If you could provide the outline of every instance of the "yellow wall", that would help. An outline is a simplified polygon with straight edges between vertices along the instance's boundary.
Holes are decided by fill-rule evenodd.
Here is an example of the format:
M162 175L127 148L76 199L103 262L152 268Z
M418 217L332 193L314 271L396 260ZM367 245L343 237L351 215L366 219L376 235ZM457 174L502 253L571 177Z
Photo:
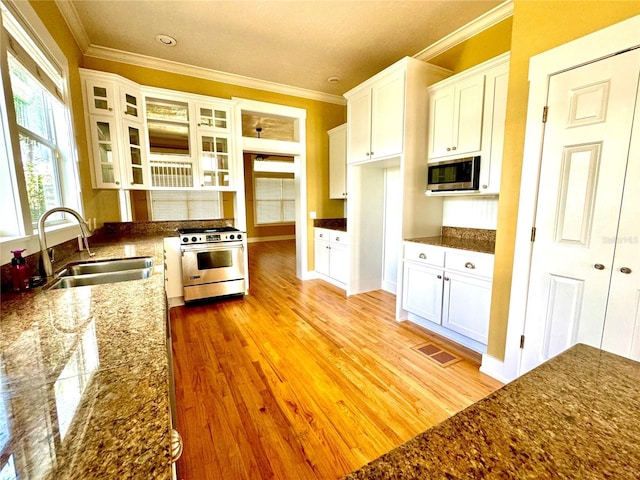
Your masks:
M506 52L510 51L511 41L512 17L509 17L488 29L461 43L453 47L428 61L430 63L453 71L454 74L465 70Z
M530 57L640 13L640 1L549 1L515 0L513 20L510 75L504 150L498 220L493 293L492 298L488 353L498 359L504 359L505 344L513 263L516 223L520 186L528 96L528 65Z
M57 7L53 1L31 1L31 5L68 60L70 89L75 138L77 147L84 214L87 219L96 218L99 226L108 221L119 221L118 197L117 192L108 190L93 190L91 184L90 168L81 89L78 67L82 65L82 54Z

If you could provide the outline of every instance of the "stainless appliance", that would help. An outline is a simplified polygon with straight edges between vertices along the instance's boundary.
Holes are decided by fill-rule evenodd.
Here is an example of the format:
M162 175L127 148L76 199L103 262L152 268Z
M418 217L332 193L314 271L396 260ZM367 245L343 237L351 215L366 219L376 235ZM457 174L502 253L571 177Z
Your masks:
M185 302L201 299L232 295L244 294L246 290L245 271L245 233L232 227L179 229L182 260L182 271Z
M480 156L474 156L470 157L449 160L444 160L428 164L427 185L427 190L433 192L456 191L470 191L479 190Z

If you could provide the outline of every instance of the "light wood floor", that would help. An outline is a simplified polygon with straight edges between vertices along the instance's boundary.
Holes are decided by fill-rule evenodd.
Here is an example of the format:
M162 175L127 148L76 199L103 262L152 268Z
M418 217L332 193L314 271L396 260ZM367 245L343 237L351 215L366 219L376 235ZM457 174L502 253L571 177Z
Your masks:
M381 290L346 298L343 291L321 280L301 281L295 277L295 241L282 241L249 244L250 296L204 305L172 308L171 313L178 428L184 438L184 452L178 463L180 480L232 479L337 479L459 411L501 386L498 382L478 372L478 364L468 358L445 368L413 348L433 340L421 328L394 321L395 296Z

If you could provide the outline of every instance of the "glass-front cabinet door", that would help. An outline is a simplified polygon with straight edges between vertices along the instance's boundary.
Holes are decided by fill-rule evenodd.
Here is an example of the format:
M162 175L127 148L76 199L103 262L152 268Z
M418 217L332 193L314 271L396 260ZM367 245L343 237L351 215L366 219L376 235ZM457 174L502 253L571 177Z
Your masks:
M208 130L222 132L231 132L230 106L222 105L196 103L196 115L197 125L199 130Z
M145 189L149 187L150 183L148 179L148 168L146 158L145 131L144 133L141 126L129 121L125 121L124 126L126 134L125 141L124 161L127 174L128 185L124 186L125 188L136 189Z
M114 95L115 87L113 83L101 79L87 78L85 84L88 110L90 114L97 114L114 116L115 112L115 105L116 99Z
M118 136L115 118L102 116L91 116L90 119L94 168L94 188L121 188L119 160L117 140Z
M142 123L143 121L142 97L139 89L135 87L122 85L120 88L120 100L122 108L122 114L123 118L136 122Z
M232 186L230 164L231 142L230 136L225 134L208 135L200 133L199 138L200 151L199 154L199 160L200 187L228 187Z

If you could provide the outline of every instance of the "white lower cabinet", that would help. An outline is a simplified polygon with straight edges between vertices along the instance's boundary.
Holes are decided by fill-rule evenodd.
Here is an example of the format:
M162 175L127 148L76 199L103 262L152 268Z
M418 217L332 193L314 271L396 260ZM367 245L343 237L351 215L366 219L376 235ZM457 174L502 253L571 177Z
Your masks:
M182 277L182 264L180 244L180 240L178 236L164 238L163 244L164 262L164 269L165 291L169 307L184 305L184 297Z
M346 284L348 280L349 267L348 236L346 232L321 228L315 228L314 258L316 272L322 278L342 288L346 288Z
M410 320L477 351L482 351L486 348L489 320L493 267L493 255L411 242L405 242L402 296L402 308L408 312Z

